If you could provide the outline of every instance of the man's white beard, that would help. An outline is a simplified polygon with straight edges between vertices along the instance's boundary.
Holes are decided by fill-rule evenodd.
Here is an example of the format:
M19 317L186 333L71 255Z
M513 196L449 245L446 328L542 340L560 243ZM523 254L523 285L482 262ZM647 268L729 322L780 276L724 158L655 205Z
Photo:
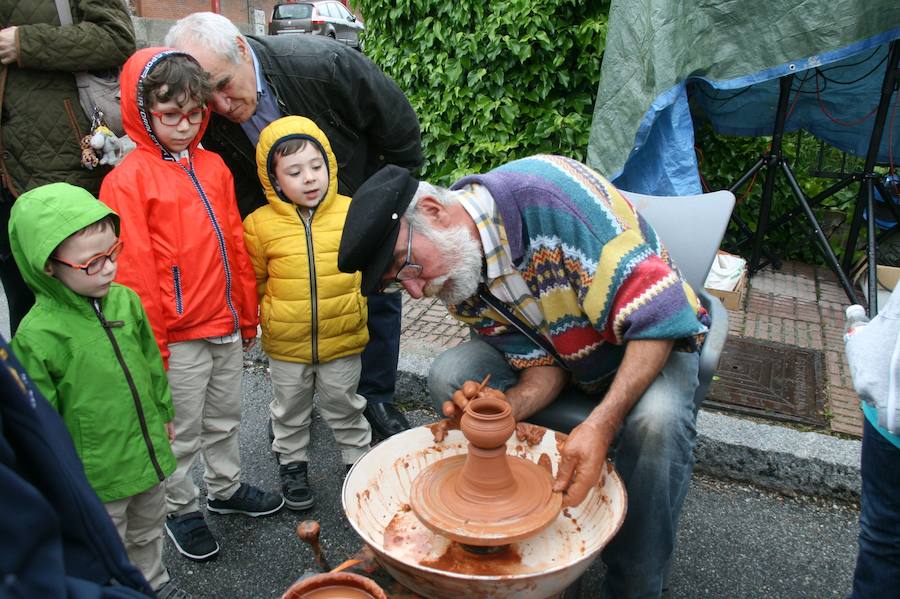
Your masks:
M473 239L467 229L461 226L445 230L425 226L423 233L439 249L443 263L452 265L448 273L429 282L423 290L424 296L437 297L448 305L457 304L475 295L482 276L482 248L479 240Z

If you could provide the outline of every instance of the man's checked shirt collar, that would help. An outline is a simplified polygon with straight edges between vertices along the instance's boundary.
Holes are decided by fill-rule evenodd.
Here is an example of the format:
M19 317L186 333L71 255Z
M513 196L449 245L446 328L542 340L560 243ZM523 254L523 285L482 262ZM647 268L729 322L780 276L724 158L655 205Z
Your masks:
M450 193L455 194L460 203L475 223L479 234L484 255L485 272L482 279L493 295L518 312L528 323L542 331L546 331L546 323L539 306L521 275L513 264L505 229L495 201L485 186L472 184Z

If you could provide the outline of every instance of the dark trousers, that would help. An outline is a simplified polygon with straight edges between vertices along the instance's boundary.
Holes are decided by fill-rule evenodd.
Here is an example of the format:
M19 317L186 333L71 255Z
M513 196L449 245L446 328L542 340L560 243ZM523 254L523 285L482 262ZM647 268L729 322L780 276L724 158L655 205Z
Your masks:
M35 300L34 295L23 279L21 274L11 254L8 225L14 198L6 189L0 186L0 239L0 278L7 301L9 311L11 335L14 335L21 321L34 304Z
M374 294L367 297L368 305L368 329L370 340L361 356L362 370L357 392L366 398L369 403L388 403L393 400L399 354L401 324L402 298L401 292L400 293Z
M862 487L859 544L859 551L853 580L852 599L863 599L895 597L900 590L900 449L885 438L866 420L864 424L861 463Z

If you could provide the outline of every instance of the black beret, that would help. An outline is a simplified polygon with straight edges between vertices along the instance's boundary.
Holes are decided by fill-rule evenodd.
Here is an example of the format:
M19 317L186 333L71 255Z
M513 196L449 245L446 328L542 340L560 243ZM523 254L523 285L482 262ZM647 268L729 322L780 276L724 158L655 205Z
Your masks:
M407 169L394 165L386 165L361 185L353 195L344 226L338 256L338 266L341 271L349 273L360 271L362 275L362 295L370 295L379 289L382 276L390 267L400 227L400 221L420 184Z

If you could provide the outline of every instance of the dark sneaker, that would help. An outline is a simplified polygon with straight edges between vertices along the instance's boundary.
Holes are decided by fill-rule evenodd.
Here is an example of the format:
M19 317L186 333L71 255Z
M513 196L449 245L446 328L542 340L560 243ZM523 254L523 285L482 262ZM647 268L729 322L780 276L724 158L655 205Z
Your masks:
M192 512L179 516L168 515L166 519L165 526L166 531L179 553L195 561L205 561L213 558L219 551L219 546L208 527L205 520L200 512Z
M282 484L282 493L285 503L289 509L296 510L304 510L312 507L314 500L308 481L307 470L308 462L297 462L279 466L279 472Z
M173 582L168 582L156 590L157 599L192 599L192 596L188 593L179 588Z
M239 513L253 517L266 516L277 512L284 506L284 499L275 493L265 492L249 484L241 483L239 489L227 500L208 498L207 505L207 511L219 514L232 514Z

